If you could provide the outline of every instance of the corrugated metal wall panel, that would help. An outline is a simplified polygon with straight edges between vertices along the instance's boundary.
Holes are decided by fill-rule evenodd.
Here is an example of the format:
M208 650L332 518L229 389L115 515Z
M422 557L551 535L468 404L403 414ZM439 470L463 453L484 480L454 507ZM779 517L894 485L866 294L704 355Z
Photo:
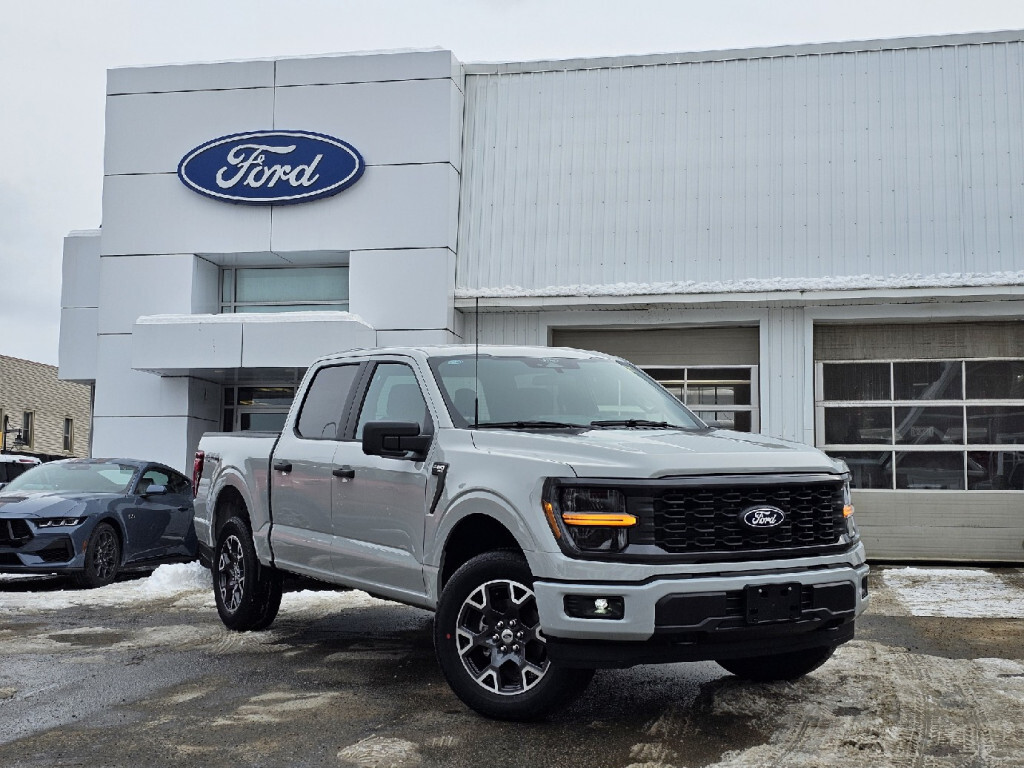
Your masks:
M457 285L462 289L688 281L707 282L787 277L985 272L1024 269L1024 141L1024 45L1015 42L560 71L468 75Z
M479 342L483 344L538 345L547 345L547 338L542 338L540 326L540 312L516 312L500 313L482 312L476 319L473 310L463 312L463 335L464 343L471 344L476 342L479 334Z

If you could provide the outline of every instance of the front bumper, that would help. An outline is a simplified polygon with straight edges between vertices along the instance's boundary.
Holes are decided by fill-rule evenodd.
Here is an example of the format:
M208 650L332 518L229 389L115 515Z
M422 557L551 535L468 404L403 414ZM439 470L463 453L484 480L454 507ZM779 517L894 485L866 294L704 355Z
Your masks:
M68 532L54 532L52 533L36 533L32 539L23 544L15 546L0 544L0 573L48 573L69 570L81 570L84 566L84 554L79 546L77 537Z
M541 620L553 659L564 661L587 659L586 666L627 666L648 661L691 660L757 655L841 643L852 638L854 619L868 607L867 579L868 567L865 563L832 563L815 567L805 562L798 568L777 561L769 563L745 563L742 570L709 574L683 574L655 576L640 582L572 582L537 579L534 584ZM793 611L787 615L770 615L763 621L748 610L748 587L767 587L777 592L788 584L797 596ZM565 598L623 598L622 619L578 618L567 614Z

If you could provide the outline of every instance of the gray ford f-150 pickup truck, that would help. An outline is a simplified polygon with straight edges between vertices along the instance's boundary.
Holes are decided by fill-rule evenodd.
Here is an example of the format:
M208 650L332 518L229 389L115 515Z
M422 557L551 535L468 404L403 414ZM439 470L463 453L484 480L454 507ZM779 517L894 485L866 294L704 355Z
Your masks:
M598 353L556 348L441 346L350 351L316 361L303 378L281 434L206 434L200 444L194 467L196 528L204 561L212 567L216 606L225 625L238 631L268 628L280 606L283 572L310 577L433 610L436 654L448 683L466 704L486 716L510 719L540 718L581 692L597 668L712 658L731 673L755 680L793 679L816 669L853 636L855 618L867 607L867 565L853 517L846 466L805 445L708 427L653 380L627 362Z

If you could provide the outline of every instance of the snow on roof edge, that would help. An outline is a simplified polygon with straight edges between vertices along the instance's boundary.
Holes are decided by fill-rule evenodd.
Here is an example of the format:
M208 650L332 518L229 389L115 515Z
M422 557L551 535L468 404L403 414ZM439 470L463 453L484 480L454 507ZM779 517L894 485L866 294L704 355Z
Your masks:
M840 291L876 289L941 288L1024 285L1024 270L1020 271L985 273L944 273L932 275L911 274L883 276L865 274L861 275L812 278L753 278L735 281L683 281L652 283L631 282L606 284L550 286L538 288L525 288L518 286L458 288L455 295L457 299L478 298L494 298L626 296L686 294L751 293L806 291Z

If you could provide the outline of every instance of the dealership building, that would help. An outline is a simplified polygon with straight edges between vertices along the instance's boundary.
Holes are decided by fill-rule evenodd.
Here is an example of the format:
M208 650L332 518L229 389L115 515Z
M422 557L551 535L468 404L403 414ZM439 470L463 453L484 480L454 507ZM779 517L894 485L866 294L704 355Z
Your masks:
M710 422L813 444L846 460L852 470L858 518L874 558L1024 561L1024 31L909 39L543 62L463 63L447 50L401 51L115 69L108 72L102 228L70 233L64 244L60 376L94 385L93 453L156 459L185 470L203 431L278 429L305 368L319 355L357 347L468 342L570 346L613 352L641 366Z

